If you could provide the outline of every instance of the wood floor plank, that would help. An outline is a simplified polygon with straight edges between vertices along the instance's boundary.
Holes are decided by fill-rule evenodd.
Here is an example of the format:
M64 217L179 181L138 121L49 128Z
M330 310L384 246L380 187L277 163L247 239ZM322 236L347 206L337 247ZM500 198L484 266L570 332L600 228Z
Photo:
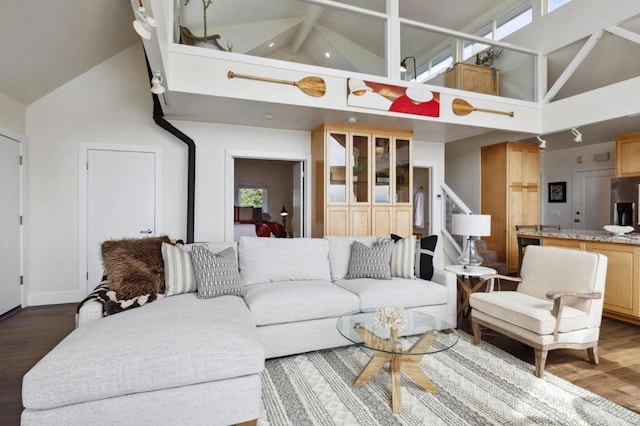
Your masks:
M640 327L609 318L603 318L599 348L600 364L594 365L588 362L585 350L560 350L550 351L546 366L546 371L563 378L631 410L640 413L640 341ZM19 425L22 408L21 393L22 377L32 366L73 330L75 319L75 304L67 304L27 308L0 321L0 425ZM483 340L496 346L533 365L533 351L530 347L495 333L483 333ZM458 326L463 330L471 334L469 320L465 320Z

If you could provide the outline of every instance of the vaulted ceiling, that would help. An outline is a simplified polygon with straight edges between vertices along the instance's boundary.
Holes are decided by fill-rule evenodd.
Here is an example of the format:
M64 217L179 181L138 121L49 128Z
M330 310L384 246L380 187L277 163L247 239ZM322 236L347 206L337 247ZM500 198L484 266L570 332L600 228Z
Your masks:
M111 0L31 2L20 0L1 0L0 6L0 92L26 105L38 99L140 40L132 28L132 0ZM223 35L221 40L223 47L228 42L234 45L234 51L245 51L249 54L349 70L355 68L347 51L338 52L330 58L325 57L325 41L338 39L369 55L371 65L376 62L375 58L384 58L385 27L371 18L363 18L357 15L338 12L299 0L214 0L208 11L210 25ZM640 75L640 44L606 33L554 99L560 99ZM445 8L440 0L401 0L400 15L405 18L455 30L463 29L478 17L496 8L517 3L513 0L448 0ZM640 129L640 117L594 124L585 137L585 144L611 140L618 133ZM585 42L581 40L550 54L548 58L548 86L552 86ZM199 35L202 31L202 0L192 0L183 8L181 22ZM387 0L342 0L338 2L383 13ZM636 18L622 25L627 30L640 34L640 19ZM424 40L403 40L403 51L413 52L419 48L411 43L425 44ZM569 138L559 135L554 147L567 146ZM250 30L257 25L273 36L265 39L264 32ZM364 72L383 75L384 70L372 72L373 68ZM273 41L275 49L268 48Z

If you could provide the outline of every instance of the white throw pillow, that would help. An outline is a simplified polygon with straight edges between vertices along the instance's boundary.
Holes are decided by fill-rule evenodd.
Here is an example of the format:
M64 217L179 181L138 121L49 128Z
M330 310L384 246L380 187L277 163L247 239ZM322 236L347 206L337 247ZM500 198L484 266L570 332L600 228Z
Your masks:
M391 238L394 240L391 258L391 276L410 279L415 278L415 274L416 244L416 238L414 235L404 238L392 234Z
M165 288L165 296L169 296L197 291L197 286L192 262L191 253L178 245L163 243L161 249L164 266Z

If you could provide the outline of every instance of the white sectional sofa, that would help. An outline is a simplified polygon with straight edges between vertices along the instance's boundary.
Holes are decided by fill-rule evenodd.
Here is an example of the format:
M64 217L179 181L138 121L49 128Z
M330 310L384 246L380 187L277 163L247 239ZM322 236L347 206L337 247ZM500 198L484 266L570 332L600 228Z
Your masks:
M381 280L368 278L346 279L352 242L356 240L370 246L376 242L376 237L329 237L321 239L275 239L242 237L239 243L206 243L213 252L230 246L236 247L241 278L245 289L244 298L228 295L200 300L195 292L162 298L150 304L103 318L99 302L86 303L79 312L79 326L24 376L22 425L123 424L154 424L225 425L251 421L259 416L261 392L260 377L265 359L351 344L338 333L335 320L341 315L390 306L398 306L433 314L456 326L456 279L454 274L436 269L432 280L396 278Z

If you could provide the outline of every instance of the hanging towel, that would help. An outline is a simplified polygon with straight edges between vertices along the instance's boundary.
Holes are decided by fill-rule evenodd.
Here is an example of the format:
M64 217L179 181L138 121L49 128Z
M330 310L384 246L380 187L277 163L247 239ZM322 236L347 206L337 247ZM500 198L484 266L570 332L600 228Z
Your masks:
M422 188L419 188L416 193L414 197L414 226L417 228L424 228L424 194Z

